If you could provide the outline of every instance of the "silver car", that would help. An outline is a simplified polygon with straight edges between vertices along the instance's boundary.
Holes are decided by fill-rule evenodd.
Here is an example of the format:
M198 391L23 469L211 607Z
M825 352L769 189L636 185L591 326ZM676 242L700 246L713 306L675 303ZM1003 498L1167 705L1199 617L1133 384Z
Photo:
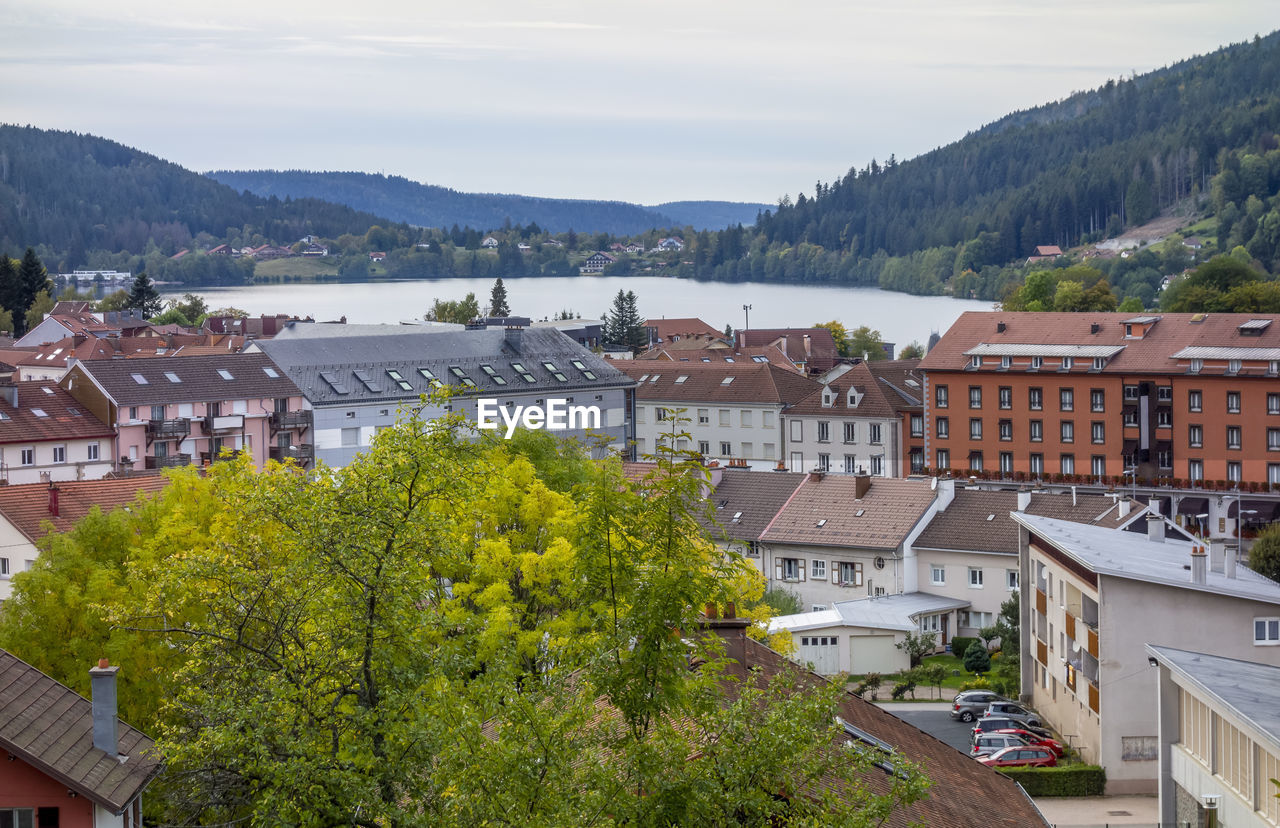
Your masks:
M994 702L1008 701L1003 697L990 690L966 690L956 695L953 701L953 708L950 712L951 718L966 722L972 722L986 714L988 706Z
M984 716L997 716L1007 718L1029 726L1038 728L1043 726L1042 720L1037 713L1024 707L1016 702L1004 700L991 701L985 712Z
M992 754L1007 747L1023 746L1027 744L1025 740L1017 736L1010 734L984 733L976 737L970 754L975 758Z

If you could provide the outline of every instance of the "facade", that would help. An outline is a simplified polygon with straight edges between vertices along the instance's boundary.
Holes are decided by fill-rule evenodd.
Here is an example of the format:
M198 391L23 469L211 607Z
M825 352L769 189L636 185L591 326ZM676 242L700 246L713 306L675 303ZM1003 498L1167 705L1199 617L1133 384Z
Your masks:
M1152 678L1146 645L1209 651L1224 657L1280 666L1280 634L1270 622L1280 617L1280 585L1240 565L1216 543L1208 556L1202 546L1165 537L1165 521L1152 513L1146 518L1148 535L1016 513L1013 518L1021 525L1021 694L1059 733L1068 734L1084 760L1105 767L1108 793L1155 793L1160 772L1158 751L1159 717L1151 698Z
M1157 679L1160 824L1206 826L1211 811L1216 811L1216 824L1244 828L1275 828L1280 822L1280 790L1273 780L1280 779L1280 667L1150 644L1146 649Z
M0 749L6 752L9 761L0 764L0 824L17 828L137 828L142 825L142 791L163 768L152 739L116 718L116 669L103 660L89 671L94 700L87 699L4 650L0 650L0 690L6 703L0 706Z
M874 477L903 477L901 421L885 394L885 389L872 374L866 363L860 361L855 364L842 363L819 377L820 386L790 409L786 417L788 436L787 467L791 472L818 471L835 474L868 474Z
M786 458L785 412L819 386L810 379L769 363L740 363L728 364L678 363L670 365L651 361L614 362L618 369L636 381L635 445L639 454L654 453L660 441L674 440L676 449L696 451L705 458L715 458L723 465L745 465L764 472L774 468Z
M693 317L689 318L670 318L648 319L643 323L649 334L650 345L669 345L686 339L700 339L707 343L723 340L723 332L714 328L700 318Z
M804 475L775 471L763 472L737 468L727 469L717 466L712 469L712 488L707 496L714 508L712 521L703 523L709 535L723 548L741 555L751 562L763 573L760 536L805 479Z
M1011 480L1120 481L1128 475L1180 486L1280 484L1280 323L1280 316L1237 314L1170 314L1138 316L1116 313L1031 313L971 312L963 314L921 363L926 376L926 459L930 467Z
M580 268L580 273L585 274L597 274L602 273L605 268L616 261L614 257L606 253L601 252L597 252L586 258Z
M296 385L263 354L238 353L167 359L103 360L75 364L59 384L87 410L114 429L116 436L116 467L120 469L152 469L217 461L222 449L249 453L260 468L270 459L311 462L311 416Z
M47 382L19 382L0 386L0 480L9 484L44 483L101 478L114 469L115 432L58 385Z
M923 400L924 379L918 368L920 359L907 360L878 360L866 362L866 366L879 385L887 403L893 410L899 422L898 426L900 453L898 460L902 475L913 474L922 474L928 465L924 449L925 423Z
M603 435L613 451L626 452L632 439L632 381L608 363L553 328L398 331L377 335L343 336L330 331L313 336L300 325L295 336L257 342L253 347L268 355L300 388L314 416L315 458L333 466L345 466L370 445L376 432L397 422L400 406L421 407L427 417L459 412L476 424L478 399L493 399L496 407L515 412L516 407L543 406L551 399L566 400L568 405L594 407L600 411L599 427L579 427L558 432L567 438L591 439ZM422 396L445 387L457 393L446 404L423 404Z
M754 346L777 345L790 360L803 368L807 373L815 375L829 371L839 360L838 348L829 329L816 327L812 328L785 328L767 329L761 328L736 331L736 344L739 349Z

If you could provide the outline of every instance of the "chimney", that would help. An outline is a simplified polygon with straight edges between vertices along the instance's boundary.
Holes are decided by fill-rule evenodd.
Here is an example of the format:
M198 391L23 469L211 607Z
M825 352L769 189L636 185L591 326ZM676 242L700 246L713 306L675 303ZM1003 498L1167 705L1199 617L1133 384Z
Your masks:
M1154 513L1148 513L1146 517L1147 523L1147 535L1149 541L1161 543L1165 542L1165 526L1164 519L1160 514Z
M1028 490L1019 490L1017 493L1017 511L1024 513L1029 506L1031 501L1031 492Z
M954 499L955 493L955 480L951 478L944 479L938 478L936 487L937 495L938 512L944 511Z
M1226 550L1224 546L1224 574L1227 578L1234 579L1237 577L1237 557L1239 553L1237 549Z
M51 517L60 517L59 498L60 491L56 484L51 483L48 490L48 511Z
M116 757L118 753L117 728L118 727L116 677L119 668L111 666L106 658L101 658L96 667L90 669L93 736L94 747L102 750L112 757Z
M1002 333L1006 331L1007 327L1006 322L1001 321L997 323L997 332Z
M737 663L729 668L732 672L739 676L745 675L747 666L746 632L749 622L745 619L736 618L736 608L733 602L724 605L723 617L719 617L714 604L707 604L705 618L702 622L702 627L721 637L724 648L724 655Z
M1192 583L1200 585L1205 585L1207 580L1207 558L1204 547L1196 544L1192 549L1191 556L1191 573Z
M855 499L861 500L867 493L871 487L871 476L864 474L855 475Z
M1221 539L1210 539L1208 547L1208 557L1209 571L1221 573L1225 573L1225 561L1227 554L1225 541Z
M504 338L504 342L511 350L517 354L521 354L522 332L522 328L514 326L510 326L505 329Z
M1119 517L1124 518L1128 516L1131 510L1131 502L1126 498L1121 498L1119 501Z
M7 400L14 409L18 409L18 388L15 382L10 382L0 385L0 396Z
M815 469L808 472L808 482L816 483L821 481L824 477L824 473L819 470Z

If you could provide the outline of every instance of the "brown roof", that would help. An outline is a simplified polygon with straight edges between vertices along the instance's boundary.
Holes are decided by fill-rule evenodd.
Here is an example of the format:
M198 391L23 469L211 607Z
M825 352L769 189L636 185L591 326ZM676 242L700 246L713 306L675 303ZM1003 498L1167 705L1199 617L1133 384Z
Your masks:
M1019 549L1018 524L1008 515L1017 509L1017 492L959 489L946 509L937 513L915 541L913 547L920 549L991 552L1017 554ZM1080 495L1075 498L1075 506L1071 493L1033 493L1025 513L1082 523L1102 523L1113 526L1120 526L1119 509L1111 498L1098 495ZM1141 504L1135 504L1129 514L1134 515L1143 508Z
M896 412L884 392L887 390L878 383L865 363L858 362L845 373L829 383L828 387L834 392L835 398L831 406L823 406L824 389L819 387L788 411L791 416L803 415L812 416L893 418ZM849 407L847 401L850 388L854 389L861 397L856 407Z
M805 478L803 474L784 472L766 472L737 469L725 469L718 485L707 495L714 509L715 526L703 524L713 537L745 541L756 541Z
M58 498L58 516L51 514L50 484L41 483L0 486L0 515L34 543L46 534L48 524L52 524L53 531L67 531L96 505L105 512L134 502L140 496L151 496L167 487L169 478L159 474L140 474L135 476L87 481L70 481L56 483Z
M1123 346L1123 350L1107 361L1101 373L1187 373L1187 360L1175 360L1170 356L1186 347L1280 348L1280 314L1205 314L1167 313L1152 315L1159 320L1140 338L1125 338L1125 321L1136 318L1130 313L970 312L960 317L920 363L923 370L964 370L970 361L965 352L981 344L1008 345L1082 345ZM1253 319L1264 319L1273 322L1257 335L1245 336L1237 327ZM1075 371L1086 372L1090 367L1090 360L1077 358Z
M77 364L60 382L65 386L74 380L79 371L87 374L112 397L116 404L124 406L206 401L292 397L302 395L296 385L263 353L193 356L183 359L104 360ZM180 381L171 381L169 374L175 375Z
M762 345L778 343L786 355L794 361L807 363L811 372L819 373L827 370L835 364L838 358L838 349L829 328L809 328L750 329L737 332L737 342L742 346Z
M755 346L737 349L729 347L708 348L702 347L682 348L687 342L696 345L706 340L681 340L670 345L660 345L634 356L635 360L699 363L716 363L759 362L753 357L761 357L766 361L800 373L800 367L790 360L777 345Z
M791 370L768 363L678 363L670 364L647 361L619 360L611 364L633 379L646 378L636 389L637 399L646 400L697 403L779 404L790 405L798 402L818 387L815 382ZM723 382L732 376L732 382Z
M897 549L933 502L934 494L928 481L875 477L861 500L855 497L858 479L854 477L827 475L816 481L811 474L800 486L761 536L763 542L882 549Z
M663 343L669 342L674 337L707 336L718 338L723 336L723 331L714 328L704 321L698 318L645 319L644 326L653 330L657 341Z
M55 440L109 438L114 436L114 431L87 410L65 390L51 381L25 381L0 390L0 444L29 443ZM18 406L14 407L10 395L16 386Z
M161 769L162 763L154 754L154 741L121 720L117 725L118 757L113 757L93 745L92 702L5 650L0 649L0 748L115 814L122 812Z
M1034 255L1040 257L1054 257L1063 255L1063 252L1059 246L1055 245L1041 245L1035 247Z
M913 359L910 360L882 360L867 362L866 366L884 391L886 400L897 412L921 410L923 405L923 374L918 370L921 360Z
M187 343L200 341L201 337L196 335L101 337L78 334L50 343L46 343L27 353L16 363L21 366L47 366L66 367L69 357L84 361L139 356L155 356L158 350L169 350L178 348Z

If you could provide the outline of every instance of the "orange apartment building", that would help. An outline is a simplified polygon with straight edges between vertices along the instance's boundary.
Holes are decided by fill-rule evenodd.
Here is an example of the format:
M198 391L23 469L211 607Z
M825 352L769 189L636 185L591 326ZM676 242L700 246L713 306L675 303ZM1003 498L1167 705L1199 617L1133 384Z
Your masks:
M995 479L1088 482L1156 481L1185 486L1198 481L1256 488L1280 484L1280 316L1255 314L1175 314L970 312L963 314L920 364L925 377L925 456L930 469Z

